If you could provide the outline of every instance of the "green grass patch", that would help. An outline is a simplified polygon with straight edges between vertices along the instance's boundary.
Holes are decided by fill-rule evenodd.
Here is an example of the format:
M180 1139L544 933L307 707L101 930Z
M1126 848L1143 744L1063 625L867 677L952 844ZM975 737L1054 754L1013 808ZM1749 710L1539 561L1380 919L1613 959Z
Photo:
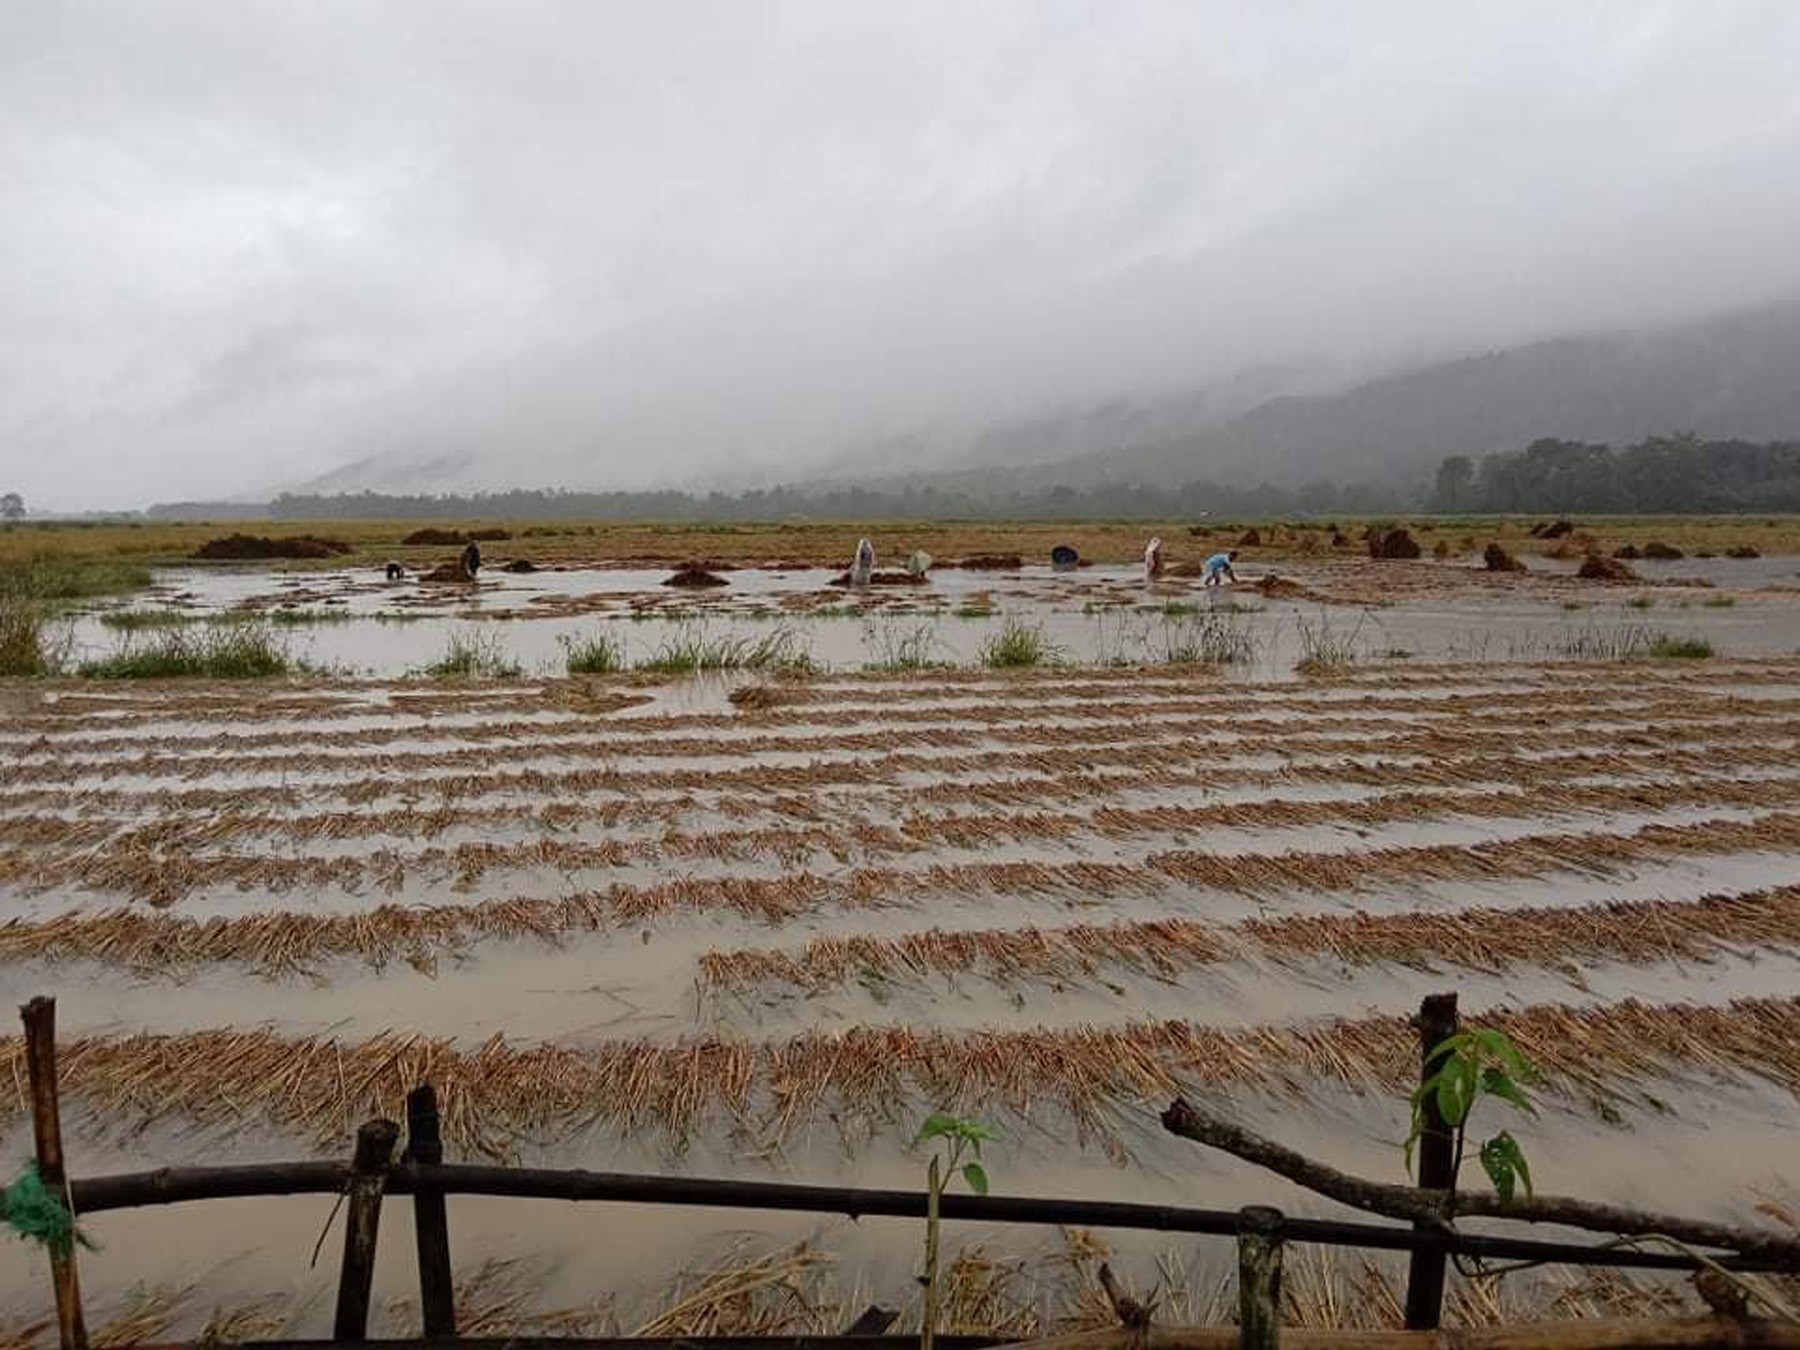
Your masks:
M1736 603L1736 597L1728 595L1706 597L1701 603L1705 608L1732 608Z
M77 670L81 676L97 679L167 679L180 678L253 679L286 676L304 668L262 624L242 621L199 628L180 627L155 630L148 641L127 640L126 645L107 657L83 662Z
M1646 654L1653 659L1705 659L1713 657L1716 653L1711 643L1703 638L1660 635L1649 643Z
M98 617L103 626L122 632L133 632L172 628L206 622L209 616L194 611L168 608L134 608L102 612Z
M142 564L108 560L41 559L0 567L0 593L21 595L44 602L71 602L129 593L149 588L152 580L149 568Z
M1629 607L1640 610L1646 610L1655 606L1655 600L1651 596L1633 596L1627 603Z
M566 635L559 639L565 654L566 670L571 674L602 675L618 673L626 668L624 641L617 637L601 634L579 639Z
M485 678L501 679L516 678L523 674L522 667L508 656L498 634L462 633L454 632L449 636L444 654L437 660L424 667L424 673L432 678L446 680Z
M682 627L665 639L653 654L636 668L652 674L677 675L740 669L776 671L787 674L806 674L817 667L796 631L784 626L754 640L740 636L709 634L702 626Z
M1027 668L1056 662L1062 658L1062 651L1047 638L1041 626L1029 624L1010 617L998 633L993 634L982 644L979 655L980 664L990 668L1001 669Z
M24 596L0 594L0 676L31 677L59 674L66 665L72 640L72 630L67 624L55 625L46 607L40 601Z

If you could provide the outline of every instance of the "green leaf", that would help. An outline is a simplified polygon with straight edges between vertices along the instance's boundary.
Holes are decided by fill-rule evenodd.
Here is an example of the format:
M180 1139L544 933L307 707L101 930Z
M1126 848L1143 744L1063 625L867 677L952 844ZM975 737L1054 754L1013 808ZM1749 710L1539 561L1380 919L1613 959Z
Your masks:
M923 1122L914 1141L916 1143L953 1134L961 1123L956 1117L942 1112L934 1112Z
M1456 1033L1442 1039L1425 1055L1424 1066L1428 1068L1438 1061L1452 1054L1460 1052L1468 1043L1467 1033Z
M1536 1076L1536 1071L1506 1033L1495 1028L1477 1028L1471 1034L1482 1049L1499 1062L1517 1079L1524 1082L1531 1082Z
M1476 1097L1479 1084L1477 1065L1472 1061L1456 1053L1446 1063L1436 1090L1436 1101L1440 1113L1447 1126L1456 1127L1464 1123Z
M972 1191L979 1195L987 1196L989 1188L988 1177L983 1168L977 1163L971 1162L963 1166L962 1171L963 1176Z
M1536 1110L1528 1095L1512 1078L1499 1069L1490 1068L1483 1071L1481 1082L1483 1092L1508 1102L1526 1114L1535 1115Z
M1515 1139L1506 1131L1482 1144L1479 1154L1481 1165L1493 1183L1502 1202L1509 1203L1513 1200L1516 1184L1522 1183L1527 1196L1533 1194L1529 1166L1522 1150Z

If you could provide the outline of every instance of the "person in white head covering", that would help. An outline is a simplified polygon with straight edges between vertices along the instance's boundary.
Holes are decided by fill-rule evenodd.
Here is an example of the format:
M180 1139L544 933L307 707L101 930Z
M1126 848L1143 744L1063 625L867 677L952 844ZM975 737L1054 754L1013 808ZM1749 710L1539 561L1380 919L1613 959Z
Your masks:
M851 571L851 585L864 586L868 585L875 566L875 554L872 544L866 537L859 541Z
M1144 575L1146 581L1152 581L1161 574L1163 567L1162 549L1163 545L1160 538L1152 538L1146 547L1144 555Z

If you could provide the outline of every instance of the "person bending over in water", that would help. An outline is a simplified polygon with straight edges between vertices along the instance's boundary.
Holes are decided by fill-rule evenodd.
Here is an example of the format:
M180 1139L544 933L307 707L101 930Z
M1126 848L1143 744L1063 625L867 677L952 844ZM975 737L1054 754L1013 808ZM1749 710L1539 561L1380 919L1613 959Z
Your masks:
M1204 577L1203 586L1214 587L1222 584L1223 579L1228 579L1235 584L1238 580L1232 565L1237 555L1237 551L1221 552L1208 557L1203 565Z
M481 552L478 543L471 540L464 549L460 559L460 567L464 574L471 579L475 578L482 564Z

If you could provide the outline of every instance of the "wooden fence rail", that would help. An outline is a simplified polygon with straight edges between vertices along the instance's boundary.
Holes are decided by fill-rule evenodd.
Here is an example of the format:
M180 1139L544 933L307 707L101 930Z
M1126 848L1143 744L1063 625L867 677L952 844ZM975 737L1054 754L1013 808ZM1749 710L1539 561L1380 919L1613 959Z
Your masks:
M407 1151L394 1161L400 1126L385 1119L362 1124L350 1160L181 1168L72 1179L64 1173L58 1112L53 1000L36 998L24 1007L39 1173L75 1215L228 1198L331 1194L345 1197L345 1234L332 1341L256 1341L256 1350L350 1344L418 1347L454 1341L459 1350L657 1350L896 1350L917 1345L917 1338L882 1335L893 1316L872 1308L846 1335L671 1338L457 1338L445 1197L461 1195L770 1210L923 1219L928 1209L924 1192L443 1163L435 1090L423 1083L409 1094ZM1232 1237L1238 1242L1241 1310L1238 1328L1161 1328L1135 1317L1114 1297L1124 1326L1108 1331L1073 1334L1030 1343L1033 1350L1516 1350L1800 1350L1800 1325L1736 1317L1562 1323L1455 1331L1440 1330L1446 1263L1450 1257L1679 1271L1714 1266L1733 1271L1800 1273L1800 1260L1785 1252L1682 1253L1467 1233L1443 1223L1394 1224L1291 1217L1265 1206L1220 1210L1133 1203L949 1193L940 1199L943 1220L1111 1228ZM1280 1326L1280 1284L1283 1247L1294 1242L1411 1253L1405 1331L1301 1331ZM424 1341L367 1340L367 1323L383 1199L391 1194L413 1198ZM53 1250L51 1264L62 1350L87 1350L73 1251ZM1456 1027L1455 997L1429 997L1417 1022L1423 1049ZM971 1350L1002 1343L998 1337L937 1336L938 1350Z

